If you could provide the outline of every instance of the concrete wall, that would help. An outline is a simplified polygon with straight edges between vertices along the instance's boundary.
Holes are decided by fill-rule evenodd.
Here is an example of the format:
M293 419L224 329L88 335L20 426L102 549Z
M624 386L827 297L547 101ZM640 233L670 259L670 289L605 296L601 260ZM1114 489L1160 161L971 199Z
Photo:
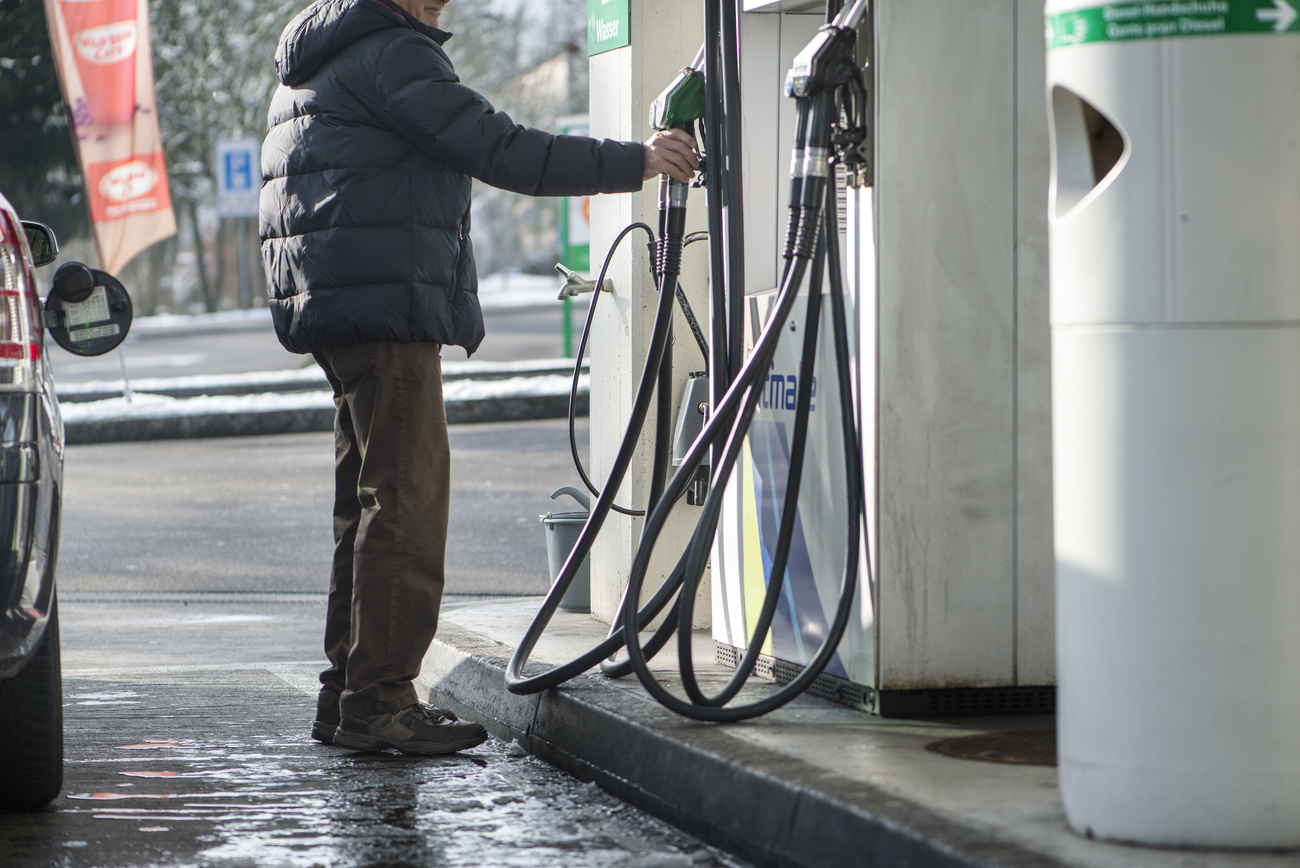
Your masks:
M690 65L703 38L703 5L697 0L630 0L629 46L591 57L591 135L643 142L649 136L648 115L651 103L682 67ZM603 484L621 442L643 364L658 296L649 272L644 233L635 233L621 246L609 271L616 290L600 298L591 343L591 476L598 486ZM607 623L616 616L643 521L612 512L592 552L592 615ZM657 180L651 180L639 194L596 197L592 203L592 257L593 275L618 232L631 222L643 221L657 228ZM681 550L700 510L681 503L664 533L646 588L652 593ZM707 333L707 244L692 245L686 255L681 282L700 321ZM646 435L617 498L620 505L643 508L650 483L651 437ZM677 313L675 323L674 408L688 372L705 369L684 319ZM692 190L689 230L707 229L703 191ZM697 625L709 624L709 588L707 577L699 592L696 609ZM653 404L644 429L651 435L656 424Z

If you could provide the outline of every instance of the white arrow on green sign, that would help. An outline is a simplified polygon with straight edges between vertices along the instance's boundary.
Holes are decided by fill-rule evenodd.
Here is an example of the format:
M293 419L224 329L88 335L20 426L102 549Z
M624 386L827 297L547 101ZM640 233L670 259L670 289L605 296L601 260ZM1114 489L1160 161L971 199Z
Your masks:
M1089 43L1236 34L1300 34L1300 15L1289 0L1149 0L1149 2L1125 2L1108 4L1047 16L1047 48L1051 50Z

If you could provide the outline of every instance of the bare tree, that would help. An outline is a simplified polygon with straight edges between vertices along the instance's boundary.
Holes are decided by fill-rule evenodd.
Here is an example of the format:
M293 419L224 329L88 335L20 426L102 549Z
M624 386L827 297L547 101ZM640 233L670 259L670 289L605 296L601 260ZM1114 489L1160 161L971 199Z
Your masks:
M172 191L183 233L193 248L199 300L209 312L218 309L225 272L222 244L229 236L220 225L206 224L201 215L215 203L215 150L217 139L224 136L260 136L264 133L267 107L276 84L273 61L276 44L285 25L304 4L297 0L151 0L150 9L159 116Z
M586 0L552 0L543 4L504 0L482 0L448 5L441 22L456 35L446 46L462 81L484 94L496 107L510 114L517 123L554 131L557 119L587 111L587 66L585 52ZM557 206L555 200L537 199L498 190L475 182L473 220L475 228L476 258L481 275L509 267L549 269L555 255ZM563 87L539 87L529 81L541 67L548 64L563 67Z
M0 135L0 188L24 217L50 223L63 245L89 239L89 219L67 120L62 101L41 0L0 0L0 116L3 120L3 131Z
M224 282L231 276L222 247L234 244L235 235L213 219L215 146L218 136L264 135L266 111L275 86L273 55L283 27L307 2L297 0L149 0L159 119L180 235L130 266L142 309L169 308L174 300L198 302L211 311L222 303ZM461 78L523 124L553 129L557 117L586 111L585 0L460 0L448 7L442 23L457 36L448 46ZM0 176L10 197L25 210L59 225L66 240L89 234L84 202L53 67L40 0L0 0L0 108L13 125L0 139ZM487 272L516 264L554 234L555 204L484 188L476 191L475 219L482 245L481 267ZM531 70L562 53L571 59L567 95L520 86Z

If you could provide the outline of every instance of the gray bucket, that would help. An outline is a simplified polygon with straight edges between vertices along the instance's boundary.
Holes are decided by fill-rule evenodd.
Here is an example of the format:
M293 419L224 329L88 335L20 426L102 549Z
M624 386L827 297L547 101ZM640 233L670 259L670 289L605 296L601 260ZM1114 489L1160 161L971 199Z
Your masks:
M588 518L588 511L578 512L548 513L539 517L546 535L548 562L551 581L553 586L576 543L580 533ZM564 611L586 613L590 612L590 554L584 560L573 581L562 597L558 607ZM590 502L585 492L566 485L551 494L552 500L563 494L568 494L589 510Z

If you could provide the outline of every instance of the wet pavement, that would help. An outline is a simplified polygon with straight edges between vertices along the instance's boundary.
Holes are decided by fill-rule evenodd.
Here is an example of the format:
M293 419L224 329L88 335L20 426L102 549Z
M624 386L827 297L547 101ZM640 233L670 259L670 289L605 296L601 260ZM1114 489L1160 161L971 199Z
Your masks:
M63 607L65 645L74 645L65 664L66 766L64 792L48 810L31 815L0 814L0 851L5 868L148 866L625 866L629 868L737 867L742 864L499 740L445 758L409 758L394 754L361 754L315 743L307 734L315 703L307 684L312 663L289 660L296 636L307 634L303 602L283 603L288 630L280 632L278 617L251 614L247 603L170 602L124 606L71 599ZM227 646L259 652L280 644L281 660L259 663L234 650L227 667L203 662L199 630L224 625ZM139 637L160 621L170 628L148 633L163 638L145 654L129 654L127 636ZM85 645L111 621L122 629L99 655Z
M65 778L63 792L48 810L26 815L0 813L0 867L12 868L152 868L156 866L563 866L567 868L738 868L741 863L500 740L445 759L359 754L310 740L328 573L332 449L328 434L72 448L68 453L64 535L59 571L65 706ZM461 525L450 554L447 613L492 595L545 588L545 545L537 514L551 508L548 491L569 482L564 422L458 426L452 433L463 476L454 496Z

